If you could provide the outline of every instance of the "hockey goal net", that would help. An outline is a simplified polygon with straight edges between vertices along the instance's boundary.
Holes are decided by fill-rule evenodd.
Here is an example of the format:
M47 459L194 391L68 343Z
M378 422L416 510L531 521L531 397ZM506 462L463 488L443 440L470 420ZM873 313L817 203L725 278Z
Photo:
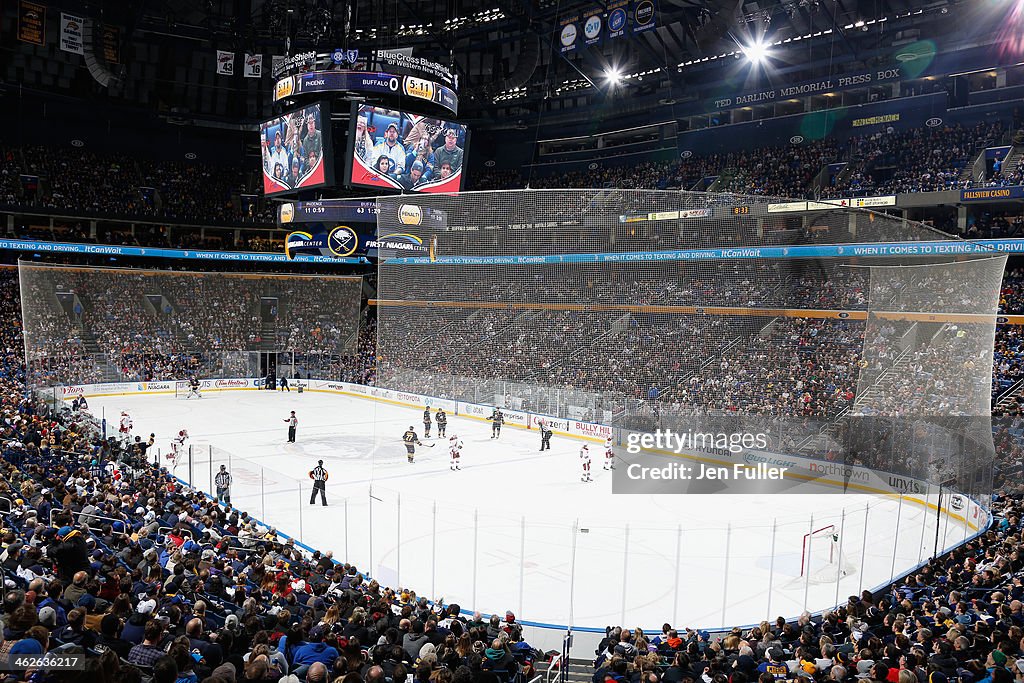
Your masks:
M827 525L803 535L802 544L800 580L814 584L831 583L850 575L855 571L853 564L849 562L844 553L837 528L833 525Z
M189 381L175 381L175 399L184 399L188 397L190 390L190 385Z

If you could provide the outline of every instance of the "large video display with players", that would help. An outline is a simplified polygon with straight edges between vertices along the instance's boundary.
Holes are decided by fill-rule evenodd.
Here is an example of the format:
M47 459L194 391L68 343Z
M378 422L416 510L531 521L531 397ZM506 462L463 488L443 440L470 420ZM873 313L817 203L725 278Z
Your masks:
M315 103L260 124L262 150L263 184L264 194L269 195L315 188L333 183L332 162L333 156L330 141L330 116L326 103Z
M406 112L367 105L356 105L350 135L350 167L349 182L356 186L397 189L406 191L432 193L457 191L461 189L465 156L468 140L468 129L461 124Z

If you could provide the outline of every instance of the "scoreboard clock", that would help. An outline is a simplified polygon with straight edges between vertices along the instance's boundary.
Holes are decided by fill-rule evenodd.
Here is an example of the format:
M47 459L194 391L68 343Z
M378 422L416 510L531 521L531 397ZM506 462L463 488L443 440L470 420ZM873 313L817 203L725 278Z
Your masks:
M736 206L732 208L732 215L748 215L752 212L750 206Z

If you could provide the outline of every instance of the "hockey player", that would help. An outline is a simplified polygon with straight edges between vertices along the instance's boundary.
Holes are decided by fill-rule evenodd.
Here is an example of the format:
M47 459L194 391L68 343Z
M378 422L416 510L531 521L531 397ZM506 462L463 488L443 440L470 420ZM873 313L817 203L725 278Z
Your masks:
M580 455L579 453L582 468L581 481L584 482L589 482L593 481L590 474L591 462L591 458L588 445L584 444L580 450Z
M454 433L449 439L450 457L450 468L452 471L461 470L460 464L461 450L463 443Z
M133 423L131 418L126 411L122 410L120 415L119 432L120 437L125 445L126 445L130 442L131 432L133 428Z
M419 440L417 435L414 430L414 426L410 425L409 429L403 434L402 439L405 444L407 451L407 458L409 463L414 463L415 447L417 445L423 445Z
M439 408L435 417L437 428L437 434L439 438L446 436L447 417L443 408Z
M172 438L171 447L171 451L168 455L168 457L172 462L172 469L177 466L185 451L184 446L189 437L186 429L181 429L176 436Z
M605 450L605 460L603 469L607 471L615 469L614 457L614 452L612 442L612 438L610 436L606 438L604 446Z
M198 379L194 376L189 378L189 391L185 399L198 398L202 398L200 391L200 383Z
M431 427L432 425L432 420L429 405L424 411L423 416L424 434L424 438L430 438Z
M495 407L490 418L488 418L492 423L492 439L501 437L500 436L501 427L504 421L504 416L501 410Z

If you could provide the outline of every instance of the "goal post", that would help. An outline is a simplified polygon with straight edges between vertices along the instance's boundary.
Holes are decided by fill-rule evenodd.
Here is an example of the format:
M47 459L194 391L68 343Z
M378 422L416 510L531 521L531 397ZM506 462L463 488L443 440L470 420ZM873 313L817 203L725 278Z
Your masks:
M804 577L812 565L812 547L815 552L815 558L820 557L827 563L833 563L836 551L835 547L838 535L834 525L831 524L804 534L802 540L800 576Z
M186 380L179 380L175 382L175 399L185 399L188 397L190 390L190 383Z
M840 535L834 524L829 524L804 534L802 540L800 578L811 583L831 583L854 573L855 567L848 560L843 552Z

